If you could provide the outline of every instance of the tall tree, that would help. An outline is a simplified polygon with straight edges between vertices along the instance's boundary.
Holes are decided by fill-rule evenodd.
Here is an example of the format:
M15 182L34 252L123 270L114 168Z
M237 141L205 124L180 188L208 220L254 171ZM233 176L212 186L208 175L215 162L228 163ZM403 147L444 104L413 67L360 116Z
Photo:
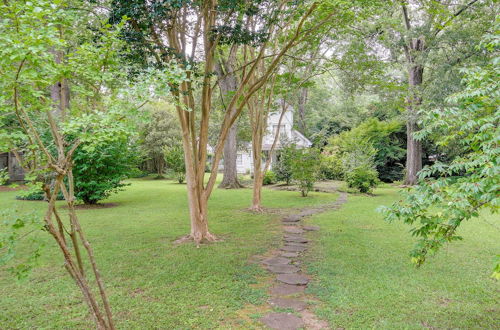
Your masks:
M225 56L221 51L215 67L218 77L218 83L222 100L222 106L226 107L225 103L229 101L232 95L238 88L238 81L236 73L237 66L236 59L238 48L237 43L230 46L229 55ZM239 188L243 187L238 180L237 165L237 155L238 149L237 132L238 134L237 121L230 128L224 145L223 156L223 161L224 165L223 170L223 179L218 188L224 188L228 189L235 188ZM236 106L231 109L227 109L234 115L236 111Z
M408 77L408 88L406 113L407 141L406 173L405 184L416 185L418 172L422 169L422 142L414 138L414 134L418 130L419 112L422 106L424 72L431 52L439 51L440 46L445 40L441 35L451 26L460 29L460 25L470 27L467 21L474 18L471 16L465 17L468 11L478 10L477 6L482 5L477 0L459 1L458 3L449 1L424 1L410 0L406 1L398 1L401 8L401 18L404 29L400 29L401 35L400 43L404 51L406 69Z
M411 234L419 239L412 253L412 261L418 266L422 265L429 255L436 253L443 245L461 239L457 231L463 222L478 217L483 209L494 213L498 212L500 203L499 193L500 181L500 150L499 146L500 128L500 84L498 78L500 71L500 50L499 23L498 20L493 31L485 35L477 49L485 53L489 61L486 65L464 68L464 89L448 98L448 104L423 115L423 128L415 137L419 139L432 137L438 144L446 146L453 145L460 151L449 161L438 161L434 165L424 168L419 175L423 180L405 194L405 198L394 204L389 208L383 208L388 220L400 220L414 226ZM500 279L500 264L497 259L493 277Z
M125 15L129 17L127 28L129 39L142 54L152 59L155 65L161 67L173 61L185 69L186 78L181 84L170 84L172 95L177 103L177 112L181 128L186 170L189 209L191 222L191 232L184 238L194 240L197 244L203 241L213 241L217 238L209 231L207 203L216 181L218 167L229 130L243 110L247 100L264 85L289 49L296 45L304 35L325 22L314 22L309 19L320 3L307 1L300 4L283 0L266 2L224 1L207 0L203 1L181 1L153 2L140 0L128 1L114 0L113 5L112 21ZM213 154L209 179L205 183L205 168L208 157L208 135L214 88L214 72L218 47L227 44L255 44L258 50L257 60L267 55L268 45L279 38L286 38L281 50L276 54L272 54L272 62L267 71L252 83L249 79L257 67L257 61L245 60L245 74L238 87L230 99L225 110ZM247 27L249 23L258 17L264 22L256 33L251 33ZM199 88L199 98L197 101L196 88Z

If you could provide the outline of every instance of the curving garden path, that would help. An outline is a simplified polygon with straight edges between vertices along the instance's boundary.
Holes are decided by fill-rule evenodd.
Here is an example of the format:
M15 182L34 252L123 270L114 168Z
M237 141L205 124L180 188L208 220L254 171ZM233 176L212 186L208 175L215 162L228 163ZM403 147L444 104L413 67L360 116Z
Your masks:
M303 219L319 213L338 208L347 201L347 193L341 192L339 198L333 203L313 208L302 209L299 213L288 215L282 219L283 237L284 244L279 251L272 251L271 256L262 261L262 265L275 276L275 281L270 290L270 298L267 303L272 307L283 309L293 310L295 313L281 312L269 312L259 320L270 329L291 330L304 328L307 329L329 329L328 324L317 317L308 304L304 291L311 278L303 270L299 259L300 255L306 251L312 242L303 235L307 232L321 230L316 226L310 226L302 224Z

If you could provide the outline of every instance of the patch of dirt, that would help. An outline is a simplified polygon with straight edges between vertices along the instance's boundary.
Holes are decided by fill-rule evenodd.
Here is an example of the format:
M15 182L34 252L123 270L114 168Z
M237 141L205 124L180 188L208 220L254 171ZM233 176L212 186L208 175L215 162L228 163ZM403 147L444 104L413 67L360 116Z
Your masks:
M28 188L24 185L19 185L15 187L7 186L0 186L0 192L7 192L14 191L25 190Z
M437 329L437 328L431 325L427 322L426 321L422 321L421 323L424 328L429 329Z
M129 294L134 297L144 294L145 291L143 289L139 288L138 288L134 290Z
M453 302L453 300L445 297L440 297L438 301L438 304L443 307L447 307L449 304Z
M318 319L316 315L310 311L306 309L300 313L306 329L316 330L325 329L329 329L329 326L327 322L323 320Z
M313 190L313 191L318 192L330 193L334 193L338 192L340 187L342 186L342 182L340 181L322 181L315 183ZM300 191L299 187L295 185L291 184L292 185L280 184L276 184L274 185L269 185L268 187L275 190L290 191Z
M119 204L117 203L100 203L96 204L88 204L90 205L84 204L79 204L75 205L75 209L83 210L88 209L100 209L111 208L119 206ZM67 205L62 205L64 206L61 206L62 209L67 209Z

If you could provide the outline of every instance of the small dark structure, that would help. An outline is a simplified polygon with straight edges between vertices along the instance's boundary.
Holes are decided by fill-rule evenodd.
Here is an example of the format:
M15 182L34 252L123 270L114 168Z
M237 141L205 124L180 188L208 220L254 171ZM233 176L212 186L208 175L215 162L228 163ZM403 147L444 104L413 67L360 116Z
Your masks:
M9 177L9 181L24 181L24 171L22 167L17 159L13 153L9 152L7 153L0 153L0 170L7 168L8 173Z

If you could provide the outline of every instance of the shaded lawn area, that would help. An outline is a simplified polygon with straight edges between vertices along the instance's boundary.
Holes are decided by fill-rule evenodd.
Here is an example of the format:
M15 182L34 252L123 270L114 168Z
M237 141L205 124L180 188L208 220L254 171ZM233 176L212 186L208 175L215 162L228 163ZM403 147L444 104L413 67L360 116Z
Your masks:
M393 329L444 328L498 328L500 324L500 283L490 278L494 264L493 256L500 253L499 233L500 221L497 215L486 214L480 219L474 219L465 224L460 230L464 240L448 246L437 255L429 259L419 270L410 263L409 253L415 241L408 232L410 227L401 223L387 223L375 210L380 205L388 205L400 198L396 188L386 186L377 190L374 197L350 195L347 203L339 210L315 216L308 222L321 226L321 231L316 234L316 242L306 266L315 279L307 291L318 296L321 301L317 308L318 316L328 320L333 328L389 328Z
M162 180L131 180L132 185L105 202L116 203L117 207L78 210L82 226L95 250L97 263L105 280L118 329L148 329L155 328L170 329L247 327L238 321L236 312L248 303L261 303L266 299L265 290L250 287L264 271L259 266L249 262L249 257L265 252L277 238L279 225L277 216L252 214L245 210L251 203L252 189L228 190L215 190L209 206L209 222L211 230L224 241L196 248L193 244L173 245L172 241L189 232L189 224L185 186ZM0 270L0 328L93 328L92 324L78 289L64 270L62 257L47 233L39 233L47 243L38 266L28 278L20 282L4 269ZM334 194L312 193L310 198L301 198L297 192L273 191L265 189L263 193L264 206L271 208L301 207L330 202L337 198ZM0 209L13 207L27 213L33 211L41 215L46 206L45 202L14 201L15 192L0 192ZM20 253L29 247L23 246Z

